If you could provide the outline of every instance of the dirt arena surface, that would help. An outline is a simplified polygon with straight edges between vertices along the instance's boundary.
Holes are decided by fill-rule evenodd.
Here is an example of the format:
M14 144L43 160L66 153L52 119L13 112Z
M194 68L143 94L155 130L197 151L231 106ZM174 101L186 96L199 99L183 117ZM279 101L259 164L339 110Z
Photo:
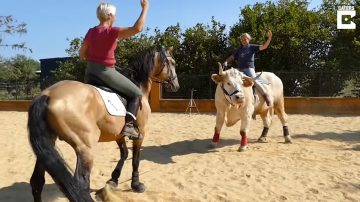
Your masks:
M170 113L152 113L150 121L150 128L149 135L145 137L140 162L140 180L146 185L146 191L141 194L130 192L131 162L131 154L125 163L118 188L114 193L117 197L116 201L215 201L260 201L320 201L327 202L360 201L360 116L352 116L289 115L289 130L293 140L293 144L283 144L282 127L279 120L275 118L268 135L270 143L256 143L256 139L260 136L262 129L262 122L260 118L253 122L249 135L249 149L245 152L237 152L240 142L239 123L230 128L223 127L218 148L213 149L209 147L213 133L215 122L215 114L207 114L194 115ZM33 201L29 181L35 162L35 157L29 145L26 126L27 122L27 112L0 112L0 201L9 202ZM111 173L119 158L119 151L115 142L98 143L94 150L95 160L91 178L91 189L101 189L110 177ZM47 173L46 182L43 193L43 201L63 202L67 201ZM73 169L75 164L75 155L73 151L67 144L58 141L57 145L63 156ZM128 145L131 150L131 140Z

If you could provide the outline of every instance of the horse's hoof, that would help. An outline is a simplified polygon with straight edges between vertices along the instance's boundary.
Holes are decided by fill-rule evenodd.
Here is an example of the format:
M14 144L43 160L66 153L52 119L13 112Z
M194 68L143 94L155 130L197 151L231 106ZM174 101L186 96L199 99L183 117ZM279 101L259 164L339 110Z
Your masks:
M143 183L139 182L140 183L132 183L131 186L132 190L137 193L143 193L145 191L145 187Z
M115 182L115 181L111 179L107 181L106 184L107 184L113 188L116 188L118 186L118 182Z
M238 150L239 152L243 152L247 150L247 146L240 146Z
M257 142L260 143L268 143L268 141L266 137L261 137L259 138L258 138Z
M115 193L120 191L118 190L117 190L107 183L104 187L97 191L95 195L96 199L97 202L100 201L120 201L120 198L118 198L118 194Z
M291 137L290 136L286 136L284 137L285 139L285 143L290 144L292 143Z

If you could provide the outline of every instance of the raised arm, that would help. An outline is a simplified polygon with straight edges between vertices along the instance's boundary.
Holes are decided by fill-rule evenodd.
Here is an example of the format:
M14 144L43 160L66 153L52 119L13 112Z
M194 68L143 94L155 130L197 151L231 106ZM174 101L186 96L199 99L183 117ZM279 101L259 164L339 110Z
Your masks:
M266 42L262 45L259 47L260 52L261 51L267 49L272 39L272 32L270 31L268 31L268 38Z
M120 29L119 32L119 38L128 38L142 31L145 23L149 6L148 0L141 0L141 5L142 9L141 13L139 17L135 23L132 27L125 27Z
M223 64L226 68L227 67L229 62L231 62L235 59L234 58L233 54L231 55L227 58Z

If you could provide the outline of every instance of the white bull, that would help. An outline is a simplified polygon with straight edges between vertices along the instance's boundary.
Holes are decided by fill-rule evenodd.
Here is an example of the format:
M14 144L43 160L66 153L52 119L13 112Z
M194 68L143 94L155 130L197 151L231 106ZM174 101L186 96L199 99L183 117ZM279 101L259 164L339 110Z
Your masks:
M254 83L254 79L233 68L223 71L221 64L219 62L219 74L213 74L211 77L214 82L218 84L216 89L215 98L215 105L217 110L215 130L212 143L215 147L219 143L221 130L224 122L228 128L232 126L241 120L241 125L240 129L241 141L239 151L244 151L247 147L247 136L250 126L251 120L253 115L258 114L262 117L264 127L261 135L258 140L258 142L266 142L267 134L272 121L272 117L275 111L282 123L283 127L283 134L286 143L291 143L291 138L288 131L287 120L287 115L285 112L284 106L283 85L281 79L274 74L269 72L264 72L259 75L260 79L267 82L265 86L266 90L273 99L270 107L267 106L262 96L256 91L257 97L255 101L252 88Z

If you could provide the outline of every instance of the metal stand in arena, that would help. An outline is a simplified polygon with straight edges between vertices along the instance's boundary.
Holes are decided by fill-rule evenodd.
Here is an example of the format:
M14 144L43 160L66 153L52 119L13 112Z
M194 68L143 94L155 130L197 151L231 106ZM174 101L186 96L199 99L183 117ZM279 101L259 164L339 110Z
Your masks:
M199 111L195 102L193 98L193 94L195 90L196 92L196 90L192 88L191 91L191 97L185 112L186 113L189 111L190 116L192 112L192 108L194 108L198 111L196 112L199 113Z

